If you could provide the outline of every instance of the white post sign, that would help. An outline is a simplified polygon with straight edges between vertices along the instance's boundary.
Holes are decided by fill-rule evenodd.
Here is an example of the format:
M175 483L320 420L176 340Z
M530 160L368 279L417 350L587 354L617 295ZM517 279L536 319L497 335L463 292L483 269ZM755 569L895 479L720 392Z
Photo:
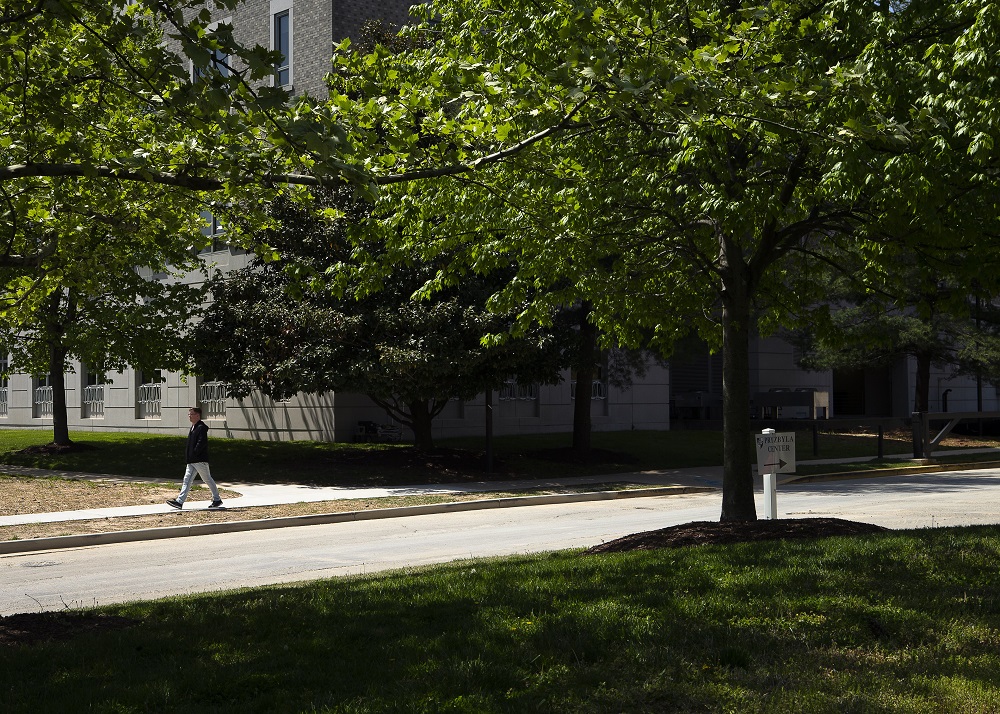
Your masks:
M767 473L793 473L796 467L795 454L795 432L776 433L772 430L766 428L761 434L756 436L756 445L758 472L762 474Z
M764 429L760 435L756 436L756 441L758 472L763 476L764 486L764 511L765 519L772 520L776 518L777 509L776 504L776 474L781 473L795 472L795 432L777 433L772 429Z

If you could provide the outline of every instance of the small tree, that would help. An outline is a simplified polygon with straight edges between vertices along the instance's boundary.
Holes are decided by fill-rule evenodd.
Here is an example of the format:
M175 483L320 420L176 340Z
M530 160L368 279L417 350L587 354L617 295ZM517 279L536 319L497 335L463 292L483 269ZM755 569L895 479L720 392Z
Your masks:
M433 448L432 422L452 398L468 400L488 389L498 389L510 376L525 382L557 382L563 362L562 346L550 331L537 329L516 338L488 341L487 337L507 334L514 317L492 313L486 304L502 276L468 276L461 284L424 298L418 296L439 271L437 265L418 261L382 266L377 286L355 282L334 268L357 259L342 237L346 223L368 209L345 189L325 190L323 199L346 213L347 219L332 222L317 220L308 210L285 200L274 203L275 226L260 237L272 251L243 271L218 276L210 283L214 301L194 333L195 361L202 373L232 383L235 395L256 388L273 397L286 397L298 392L352 391L365 393L394 418L412 429L418 448ZM378 245L371 245L365 258L372 266L378 259Z

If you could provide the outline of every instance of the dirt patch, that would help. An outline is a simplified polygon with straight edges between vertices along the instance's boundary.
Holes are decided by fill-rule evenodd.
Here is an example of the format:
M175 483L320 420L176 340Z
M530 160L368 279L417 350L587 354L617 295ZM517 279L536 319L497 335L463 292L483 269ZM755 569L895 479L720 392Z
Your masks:
M333 501L304 502L267 506L209 509L204 505L193 504L189 501L183 510L148 515L109 517L97 519L32 523L13 526L0 526L0 542L14 540L127 531L143 529L194 525L198 524L271 519L323 514L364 511L404 506L508 497L516 494L500 492L483 494L466 494L360 499L349 499Z
M783 539L795 539L861 535L883 532L889 530L877 525L830 518L760 520L753 522L694 522L626 536L588 549L585 554L610 553L711 544L726 544Z
M46 641L70 639L88 632L125 629L140 623L138 620L124 617L91 613L46 612L17 614L4 617L0 616L0 646L21 645L30 645Z
M180 487L180 480L176 484L105 481L78 479L21 477L0 477L0 515L14 515L140 505L159 503L176 496ZM190 493L190 501L210 500L210 491L198 482ZM236 492L222 489L223 499L239 496Z

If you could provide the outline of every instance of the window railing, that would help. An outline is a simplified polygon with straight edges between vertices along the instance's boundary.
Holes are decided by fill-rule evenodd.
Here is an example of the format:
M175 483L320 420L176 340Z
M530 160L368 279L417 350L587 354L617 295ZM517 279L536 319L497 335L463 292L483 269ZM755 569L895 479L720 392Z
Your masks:
M34 389L33 397L34 399L34 416L37 418L52 418L53 414L54 391L52 386L39 386Z
M199 401L201 404L204 418L209 419L224 419L226 416L226 404L228 397L228 383L214 381L202 383L199 387Z
M161 382L141 384L138 389L137 399L138 419L157 419L161 418L162 412L162 395Z
M95 384L93 385L86 385L83 390L82 404L83 408L83 418L87 418L91 419L104 417L104 384Z
M514 380L508 380L499 388L498 397L498 401L533 401L538 399L538 384L520 384Z
M592 400L603 400L607 398L607 388L605 383L601 381L596 380L592 382L591 397ZM576 381L571 381L571 399L576 399L577 386Z
M0 386L0 418L6 418L9 416L8 399L8 386Z

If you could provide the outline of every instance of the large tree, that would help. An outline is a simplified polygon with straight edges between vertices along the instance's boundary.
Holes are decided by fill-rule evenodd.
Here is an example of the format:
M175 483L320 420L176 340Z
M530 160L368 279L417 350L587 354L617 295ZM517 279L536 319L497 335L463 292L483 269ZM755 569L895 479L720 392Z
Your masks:
M245 209L264 204L274 186L291 183L316 185L345 176L362 182L365 176L341 163L344 133L327 108L305 98L290 104L288 93L265 82L277 59L271 50L238 44L228 24L211 25L212 13L233 9L240 0L61 0L57 2L10 0L0 13L0 120L5 130L0 142L0 270L6 278L0 309L30 292L51 272L46 261L58 251L64 260L87 254L75 235L88 232L89 222L132 225L136 241L189 240L191 221L211 200L221 205L240 199ZM202 69L192 75L191 64Z
M162 273L198 267L194 255L205 240L198 229L200 211L224 212L226 204L238 200L250 215L263 219L257 208L281 182L320 184L326 178L357 174L338 163L343 133L325 110L304 101L289 105L287 93L264 82L276 59L266 48L240 46L227 25L211 26L211 14L235 8L237 0L182 1L10 0L0 11L0 232L0 328L12 346L13 366L35 373L50 371L58 384L70 358L97 360L106 365L175 365L177 350L166 345L200 299L160 283ZM55 408L55 441L66 443L65 408ZM62 386L54 390L56 403L65 402Z
M840 245L878 262L882 235L863 231L876 212L893 201L914 205L897 187L934 178L915 146L938 144L943 155L968 151L956 135L976 127L980 147L995 129L989 122L989 75L982 59L991 55L996 20L982 2L843 3L839 2L697 3L624 2L607 7L567 0L545 3L441 0L425 5L426 33L438 41L402 56L340 57L333 101L352 118L360 159L381 185L407 182L384 197L385 237L400 250L450 256L453 265L482 270L514 262L520 273L494 301L515 303L538 286L537 312L522 311L523 322L542 319L550 304L589 300L594 325L624 344L635 343L647 329L666 351L676 338L694 329L723 352L725 466L722 519L753 519L748 343L754 330L767 331L788 319L789 306L818 299L809 280L798 280L790 257L833 235L853 236ZM938 77L962 56L963 126L957 127L949 86ZM445 274L434 281L439 288L456 279ZM897 184L872 179L884 170Z

